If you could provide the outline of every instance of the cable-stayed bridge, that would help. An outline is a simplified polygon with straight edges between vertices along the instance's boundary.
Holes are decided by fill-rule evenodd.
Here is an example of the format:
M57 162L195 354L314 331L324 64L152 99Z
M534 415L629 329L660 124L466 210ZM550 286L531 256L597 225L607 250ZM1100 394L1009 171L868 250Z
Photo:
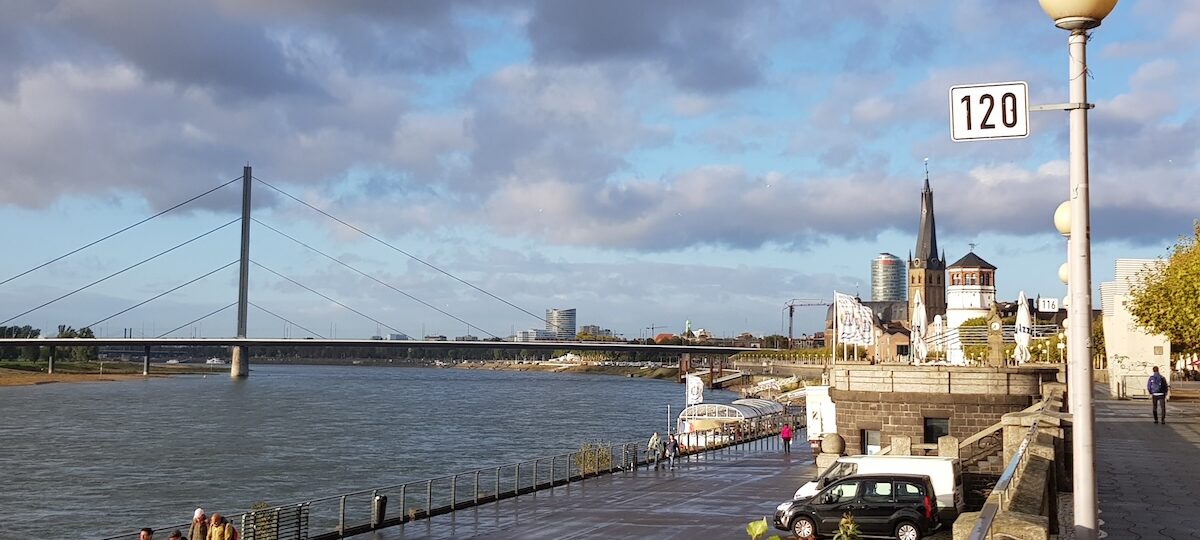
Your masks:
M0 347L48 347L51 351L51 371L55 347L142 347L147 365L152 347L224 346L231 349L230 375L243 378L249 373L247 348L274 346L400 348L442 349L559 350L565 349L587 351L728 355L745 350L758 350L745 347L719 347L708 345L664 345L601 341L504 341L502 337L353 265L333 256L277 226L251 216L252 188L257 184L341 226L415 262L493 302L546 324L549 330L554 323L504 298L407 251L356 224L335 215L253 175L251 166L245 166L242 174L141 220L1 280L0 289L12 282L178 210L240 181L242 189L242 211L240 216L89 282L70 291L25 309L0 321L0 326L22 321L27 316L149 263L236 224L241 228L240 257L222 262L209 270L81 327L90 329L237 265L239 272L238 299L154 337L116 338L1 337ZM251 268L262 271L389 330L405 334L394 326L320 290L272 268L251 257L251 224L256 225L409 300L490 337L487 341L465 341L332 339L295 322L287 317L250 300L249 276ZM250 307L306 332L310 338L247 338L247 321ZM236 335L226 338L189 338L171 337L175 332L235 308L237 320Z

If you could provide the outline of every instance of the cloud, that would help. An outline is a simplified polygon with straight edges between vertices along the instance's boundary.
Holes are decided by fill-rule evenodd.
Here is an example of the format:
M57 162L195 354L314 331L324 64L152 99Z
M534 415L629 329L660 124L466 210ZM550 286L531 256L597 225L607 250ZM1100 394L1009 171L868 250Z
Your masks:
M710 1L698 4L681 0L648 3L635 0L623 0L604 2L561 2L553 0L538 0L526 29L536 60L552 64L625 63L652 63L667 73L681 89L708 94L721 94L749 87L761 81L765 64L763 41L769 34L771 15L779 7L773 2L746 3L729 0Z

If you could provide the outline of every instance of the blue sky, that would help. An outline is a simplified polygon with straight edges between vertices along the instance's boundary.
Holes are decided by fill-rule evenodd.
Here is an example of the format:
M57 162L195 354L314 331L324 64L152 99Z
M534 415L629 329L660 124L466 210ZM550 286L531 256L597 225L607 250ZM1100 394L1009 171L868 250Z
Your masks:
M264 180L536 315L551 307L575 307L581 324L597 324L634 338L656 324L678 332L686 320L721 335L780 333L783 304L791 298L830 298L833 289L869 295L869 261L881 251L905 257L915 243L924 157L929 159L941 245L952 263L974 243L978 254L998 267L999 297L1064 295L1056 270L1065 258L1065 241L1052 229L1051 212L1067 195L1066 113L1033 112L1029 139L953 144L948 135L947 90L953 84L1027 80L1033 104L1066 101L1066 33L1054 27L1034 1L650 2L500 1L329 2L280 0L77 0L50 2L17 0L0 5L0 226L8 232L2 280L240 175L245 162ZM1116 257L1157 257L1200 216L1197 171L1200 3L1122 0L1093 36L1089 49L1094 282L1110 279ZM463 324L307 250L256 223L252 259L409 335L505 335L543 323L259 186L255 186L255 218L470 324ZM235 184L178 211L0 287L0 319L11 317L237 217L240 194ZM7 323L85 326L236 259L237 227L231 226L129 272ZM253 266L251 301L316 333L362 338L388 329ZM119 336L122 328L157 335L237 300L235 266L98 325L98 333ZM249 333L258 336L306 335L304 331L252 307ZM231 310L179 330L175 335L232 336L235 319ZM823 313L813 308L797 314L797 333L815 330Z

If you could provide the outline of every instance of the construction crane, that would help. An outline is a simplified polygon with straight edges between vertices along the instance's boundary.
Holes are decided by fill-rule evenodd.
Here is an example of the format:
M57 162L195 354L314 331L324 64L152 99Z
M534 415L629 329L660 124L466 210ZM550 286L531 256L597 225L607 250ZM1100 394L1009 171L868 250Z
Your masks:
M817 299L799 299L795 298L788 301L784 304L784 309L788 310L788 350L793 349L793 320L796 307L806 307L827 306L831 305L830 302Z
M655 335L654 333L657 329L668 328L664 325L657 325L652 323L651 325L645 328L645 329L649 331L649 339L654 339Z

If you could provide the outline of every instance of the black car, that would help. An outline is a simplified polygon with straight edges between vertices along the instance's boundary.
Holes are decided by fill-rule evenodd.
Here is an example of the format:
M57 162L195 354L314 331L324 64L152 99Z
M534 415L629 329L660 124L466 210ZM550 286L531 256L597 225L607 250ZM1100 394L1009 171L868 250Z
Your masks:
M880 538L895 538L899 540L917 540L935 531L941 526L932 483L928 476L899 474L867 474L843 478L829 485L812 497L790 501L779 505L774 517L774 526L779 529L789 531L801 538L834 534L844 514L851 513L863 537Z

